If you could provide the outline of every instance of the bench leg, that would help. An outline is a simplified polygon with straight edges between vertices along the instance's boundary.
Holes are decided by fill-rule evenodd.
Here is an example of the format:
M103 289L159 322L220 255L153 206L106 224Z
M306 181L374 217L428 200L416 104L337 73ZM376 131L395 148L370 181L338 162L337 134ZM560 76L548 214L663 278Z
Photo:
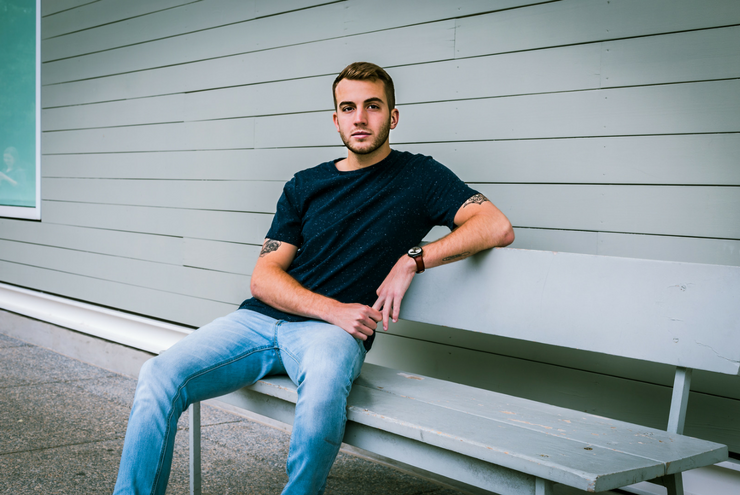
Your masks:
M682 477L682 473L676 473L678 474L665 476L663 479L664 485L666 487L668 495L684 495L683 482Z
M683 434L692 375L692 369L688 368L677 367L675 375L673 391L667 431L674 433ZM681 472L673 475L669 475L662 478L662 483L667 489L668 495L684 495L682 476Z
M554 494L552 481L547 480L539 478L536 478L535 487L535 495L552 495Z
M200 402L194 402L189 409L189 440L190 468L190 495L201 495L201 433L200 429L201 425L201 406Z

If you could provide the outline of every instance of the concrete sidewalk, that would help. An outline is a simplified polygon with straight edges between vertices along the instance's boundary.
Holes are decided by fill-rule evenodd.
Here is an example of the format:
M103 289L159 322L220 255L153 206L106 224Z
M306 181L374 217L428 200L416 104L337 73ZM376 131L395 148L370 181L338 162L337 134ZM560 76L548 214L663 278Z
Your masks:
M29 494L111 494L114 486L128 417L136 384L136 380L7 336L0 327L0 494L24 495ZM203 493L212 495L229 494L279 494L286 480L285 469L289 438L287 433L204 403L202 412L203 430ZM328 479L327 494L421 494L458 495L462 493L347 453L340 453ZM188 444L186 414L180 421L168 494L188 494Z

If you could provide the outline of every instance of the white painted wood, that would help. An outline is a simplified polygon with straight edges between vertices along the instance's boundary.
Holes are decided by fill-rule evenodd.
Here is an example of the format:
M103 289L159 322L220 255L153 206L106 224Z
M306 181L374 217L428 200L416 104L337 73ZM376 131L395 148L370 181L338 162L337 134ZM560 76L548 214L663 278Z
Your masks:
M58 325L111 341L120 343L151 352L157 353L169 347L191 332L190 328L175 325L102 307L8 285L0 282L0 306L6 310Z
M704 460L695 459L699 464L712 463L711 458L718 459L727 454L723 446L676 436L668 440L667 433L597 417L465 387L366 364L362 376L356 382L348 400L348 420L380 429L398 435L514 469L579 488L600 491L623 485L626 473L645 479L661 469L656 466L655 456L662 457L665 470L679 469L683 449L716 449L717 453L707 455ZM259 382L250 389L295 403L295 386L285 377L274 377ZM581 430L586 441L580 442L569 433ZM547 430L550 420L565 432ZM608 460L601 457L602 444L607 446ZM639 464L643 466L638 474L632 469ZM614 441L620 444L619 450L613 449ZM536 417L527 417L528 410ZM432 397L425 390L433 390ZM663 448L672 443L672 449ZM572 449L566 447L573 441ZM522 422L518 419L523 411ZM590 434L598 430L598 435Z
M95 2L91 2L73 9L66 10L42 19L42 38L46 39L62 35L67 33L91 28L96 26L162 10L192 2L194 0L159 0L155 2L148 0L130 0L123 3L116 0L102 0Z
M367 356L368 362L394 368L403 368L426 375L459 383L466 383L465 368L472 365L481 375L475 379L475 386L516 395L523 394L528 398L665 429L671 396L668 392L673 385L675 376L674 366L537 343L446 327L402 320L391 326L390 330L379 334L376 342L379 352L374 351ZM710 421L706 414L713 415L709 410L699 409L699 404L708 404L703 396L723 397L735 401L740 401L740 377L697 370L692 375L692 393L696 393L692 402L692 416L704 418L693 423L690 435L704 437L706 432L696 435L697 425L721 424L721 415ZM532 361L543 364L574 369L563 374L532 365ZM632 388L631 380L652 384L643 392ZM587 390L580 399L569 398L569 391L577 388ZM610 377L606 383L601 378L585 379L589 373ZM734 434L724 432L713 438L726 438ZM717 403L711 407L719 411L724 407ZM598 386L609 391L611 395L598 391ZM536 396L530 396L523 389L532 390ZM543 382L544 375L553 378ZM644 412L654 409L655 414ZM563 383L556 387L552 382Z
M41 5L42 5L41 13L43 17L49 16L57 13L97 1L98 0L44 0Z
M46 109L42 111L42 131L52 131L104 127L170 123L181 122L185 120L185 95L178 94L159 97L116 101L96 104Z
M416 277L404 300L401 317L475 331L686 367L736 375L740 372L740 346L732 343L739 336L740 306L735 305L740 289L740 268L709 265L650 261L509 249L496 249L463 262L443 266L429 272L429 277ZM477 292L451 293L439 287L474 286L480 288Z
M710 29L657 36L651 36L603 43L601 71L601 87L609 87L691 81L702 81L712 79L736 78L740 72L740 55L736 49L740 42L740 27L735 26L724 28Z
M6 283L86 302L167 321L197 327L204 325L216 318L235 310L238 306L220 302L125 284L25 265L0 261L0 270Z
M207 0L187 3L177 7L131 18L121 21L67 34L42 42L43 61L45 62L119 47L178 35L199 30L210 29L223 25L253 19L257 14L254 0ZM286 2L276 2L282 6Z
M740 240L706 239L687 237L676 237L598 233L598 254L610 256L630 257L670 261L680 261L696 263L706 263L722 265L740 266ZM543 249L541 248L529 247L532 249Z
M44 183L46 199L50 200L147 206L269 213L274 213L284 185L279 182L245 181L167 181L71 179L45 179Z
M218 180L266 180L287 182L296 172L336 158L346 156L346 149L340 145L336 147L310 148L227 150L123 153L111 154L104 153L90 154L45 155L42 172L45 177L68 178L141 179Z
M135 287L149 289L230 304L237 305L250 296L249 287L249 278L243 275L184 267L180 265L157 263L66 249L62 249L25 243L0 240L0 258L4 261L68 273L125 284Z
M183 249L182 264L186 266L246 275L251 275L260 253L262 246L237 243L232 243L186 238L183 242Z
M340 3L332 3L321 7L287 14L228 25L215 30L208 29L182 35L119 48L100 53L94 53L43 64L45 68L44 84L49 84L149 69L171 64L180 64L309 42L340 37L344 34L341 20L346 8ZM223 39L228 39L230 43L224 43ZM292 28L285 29L286 24Z
M45 222L84 227L98 228L159 235L200 238L232 242L239 242L261 245L272 221L272 215L219 211L193 210L79 203L53 202L45 202Z
M42 143L43 153L118 152L227 149L253 148L254 119L233 119L220 121L187 122L172 124L159 124L146 126L122 127L44 133Z
M633 359L612 364L611 369L592 364L599 359L609 362L609 356L604 354L591 354L582 350L567 350L519 340L514 351L519 351L519 358L506 357L513 344L493 349L491 344L465 348L469 343L459 336L465 331L457 331L440 343L429 342L429 337L414 335L415 339L405 336L394 336L392 328L389 334L379 335L366 359L367 363L402 369L409 373L424 375L546 403L660 429L666 429L671 398L671 377L666 385L657 385L640 380L639 374L647 365ZM740 412L740 402L736 399L723 399L737 390L738 377L726 375L727 381L722 388L711 387L708 393L692 392L690 396L690 410L685 431L687 435L729 445L733 452L740 446L740 430L734 419ZM654 372L642 376L643 380L655 380ZM558 365L544 364L548 361L558 360ZM706 378L716 377L717 373L705 374ZM478 338L475 342L486 344L486 340ZM591 368L596 372L582 371ZM617 378L625 374L629 378Z
M430 2L423 10L412 3L378 2L369 5L364 2L334 2L277 16L273 15L306 4L310 6L320 2L305 2L283 7L276 3L264 4L255 11L254 2L240 2L245 5L233 5L222 1L202 5L190 5L99 28L93 33L72 33L69 42L62 41L63 52L53 51L43 59L47 62L63 57L77 56L73 59L47 63L48 71L46 83L59 82L57 71L69 74L77 73L82 78L111 74L111 66L122 72L160 67L163 53L173 63L184 63L297 44L399 28L410 25L430 22L536 2L523 0L489 2L481 1ZM106 38L102 47L110 50L104 54L79 55L90 51L90 39ZM232 19L225 18L231 10L235 12ZM394 15L382 14L393 8ZM199 19L194 23L186 21L193 18ZM255 15L264 17L253 19Z
M615 233L544 229L535 229L519 227L515 229L516 239L510 247L537 250L570 252L575 253L670 261L740 266L740 241L733 240L638 234L619 234Z
M46 71L42 72L44 88L43 106L50 107L201 90L337 73L350 63L359 60L372 60L385 67L414 63L420 63L452 58L454 46L454 21L444 21L383 32L352 36L225 57L84 81L47 86L51 81L46 79ZM332 104L330 88L324 93L328 109ZM74 80L79 79L79 73L71 71L68 76ZM275 60L290 60L290 64L275 64ZM404 46L404 50L398 50L398 46Z
M634 233L740 239L740 191L734 187L626 186L546 185L529 185L509 184L505 185L471 184L505 212L515 227L566 229L623 233Z
M568 0L486 15L467 17L457 20L455 58L460 58L571 44L724 26L737 24L740 19L740 5L732 0L711 0L699 3L693 0L658 0L647 2L636 0L611 1L607 0Z
M606 137L585 139L548 139L443 143L401 144L394 147L402 150L430 155L453 170L459 177L468 182L560 183L657 184L687 184L740 185L740 171L734 158L740 154L740 134L697 134L699 135Z
M395 145L396 149L430 155L453 170L457 175L467 182L599 184L677 184L740 185L740 169L736 165L735 157L740 155L740 134L700 134L672 136L609 137L586 139L558 139L408 144ZM95 154L45 155L42 173L46 177L163 179L264 180L287 181L300 170L347 154L340 142L336 147L322 147L245 150L209 150L197 152L145 152L133 154Z
M682 434L684 429L690 389L693 370L685 368L677 367L676 371L668 423L667 431L675 433Z
M46 223L30 222L18 222L0 218L0 238L7 240L109 255L154 262L171 264L180 263L184 255L183 240L178 237L159 235L149 235L111 230L88 228Z
M551 94L407 106L400 108L401 122L392 134L391 140L395 143L441 141L608 136L623 135L728 132L740 130L740 100L736 96L740 90L740 82L733 80L725 81ZM258 137L262 119L257 124ZM482 127L479 123L484 121L488 124ZM260 147L259 137L255 140Z

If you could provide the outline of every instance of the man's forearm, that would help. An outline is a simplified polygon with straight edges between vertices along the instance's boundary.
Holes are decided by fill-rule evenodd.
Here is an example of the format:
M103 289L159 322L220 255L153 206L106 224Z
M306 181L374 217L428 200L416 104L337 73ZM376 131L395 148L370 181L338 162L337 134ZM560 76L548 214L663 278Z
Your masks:
M271 264L266 264L256 269L252 275L251 287L252 295L271 307L287 313L326 321L332 307L339 303L334 300L311 291L305 288L279 266Z
M444 264L464 259L486 249L509 245L514 239L513 229L506 216L500 215L494 214L486 214L474 215L445 237L424 246L424 258L425 266L430 268Z
M316 293L305 288L286 272L284 268L278 264L266 262L258 262L252 275L251 289L253 296L274 308L287 313L324 321L340 327L354 337L365 341L375 330L377 321L381 320L381 313L366 305L357 303L343 303Z

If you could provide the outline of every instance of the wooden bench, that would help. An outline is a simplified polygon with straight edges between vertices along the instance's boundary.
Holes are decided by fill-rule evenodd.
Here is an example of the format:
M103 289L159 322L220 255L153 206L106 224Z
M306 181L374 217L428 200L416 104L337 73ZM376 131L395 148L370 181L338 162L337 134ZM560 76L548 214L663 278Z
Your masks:
M436 268L416 277L404 301L401 315L404 319L675 366L675 382L666 431L629 423L378 366L366 364L349 397L345 443L469 485L504 495L564 493L601 492L649 480L665 485L671 495L683 494L681 472L727 460L727 446L682 435L693 369L736 375L740 372L740 267L668 262L514 249L495 249L456 263ZM233 405L291 424L297 392L289 378L276 375L221 399ZM191 493L200 493L199 403L191 406Z

